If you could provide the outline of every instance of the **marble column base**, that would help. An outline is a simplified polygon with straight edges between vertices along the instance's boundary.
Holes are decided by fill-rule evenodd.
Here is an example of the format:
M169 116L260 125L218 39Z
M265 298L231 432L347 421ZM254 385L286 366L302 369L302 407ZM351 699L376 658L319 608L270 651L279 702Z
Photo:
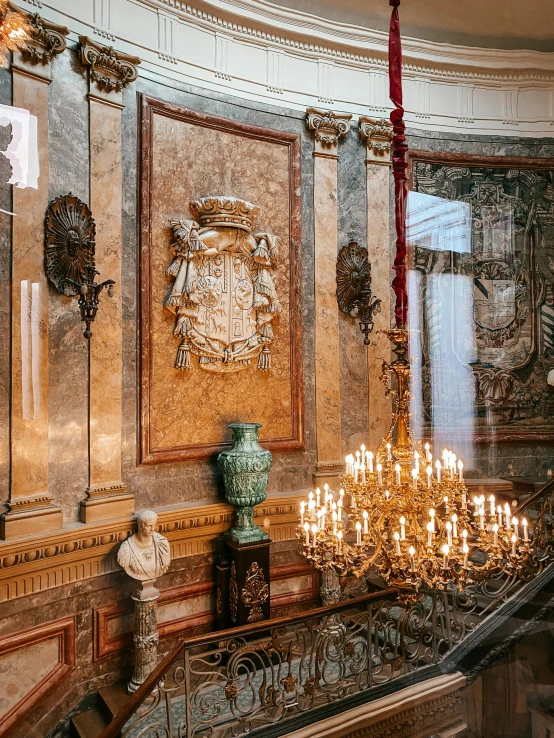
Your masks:
M8 502L9 510L0 516L0 539L7 540L19 537L58 530L62 528L63 522L63 514L61 509L52 503L49 497L29 498L16 499Z
M344 463L340 461L334 462L321 462L316 464L316 470L312 475L312 486L322 488L326 483L332 490L341 487L343 477L345 470Z
M111 484L90 485L86 491L87 497L80 502L80 521L86 523L95 522L130 516L135 512L134 496L127 492L126 486L121 481Z

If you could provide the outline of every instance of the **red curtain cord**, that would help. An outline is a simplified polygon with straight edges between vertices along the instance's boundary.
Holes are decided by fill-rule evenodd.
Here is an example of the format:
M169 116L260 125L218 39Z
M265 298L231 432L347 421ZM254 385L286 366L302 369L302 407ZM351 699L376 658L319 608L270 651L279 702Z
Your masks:
M393 127L392 154L392 163L395 186L396 251L394 263L395 276L392 285L396 297L395 312L396 326L405 327L407 323L407 309L408 305L406 283L406 217L407 183L406 177L408 148L405 133L402 86L402 52L398 8L401 0L389 0L389 4L393 7L390 24L389 39L389 68L390 98L395 107L390 116Z

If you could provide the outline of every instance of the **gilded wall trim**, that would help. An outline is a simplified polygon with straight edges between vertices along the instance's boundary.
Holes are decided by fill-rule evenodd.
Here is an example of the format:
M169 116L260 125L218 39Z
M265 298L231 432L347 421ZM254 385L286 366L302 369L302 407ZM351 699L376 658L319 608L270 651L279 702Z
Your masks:
M67 530L11 542L0 543L0 602L14 599L73 582L119 571L116 559L117 545L132 533L135 519L129 516L116 521L83 525ZM233 508L225 502L211 505L160 512L158 518L158 530L171 541L171 560L213 552L215 538L232 525ZM274 542L294 540L299 513L300 495L269 498L255 509L255 516L260 522L269 519L271 537Z

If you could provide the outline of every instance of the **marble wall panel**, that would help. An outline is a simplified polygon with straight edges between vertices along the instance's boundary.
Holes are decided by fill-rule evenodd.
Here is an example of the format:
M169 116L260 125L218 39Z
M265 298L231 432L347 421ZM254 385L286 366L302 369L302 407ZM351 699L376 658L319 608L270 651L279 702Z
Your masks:
M90 348L90 429L90 486L120 482L121 476L121 389L122 383L121 316L121 200L122 178L121 155L121 112L119 108L91 99L90 104L91 184L91 211L96 214L97 231L96 236L96 264L101 280L111 279L115 281L113 297L109 297L105 290L102 295L98 322L92 327L93 333Z
M59 662L59 637L54 637L8 652L0 657L0 672L2 676L2 689L0 695L0 726L3 719L15 706L38 686L41 682L56 666Z
M341 406L340 383L340 356L336 353L339 342L339 325L338 310L335 292L336 287L337 229L337 159L317 156L315 160L314 206L316 255L315 271L316 291L315 308L316 330L316 403L318 463L340 463L341 455Z
M289 320L291 267L287 246L293 237L289 213L291 179L289 146L244 136L237 132L218 130L179 120L154 112L152 128L152 165L150 181L150 236L149 249L150 269L148 286L150 307L150 356L149 421L151 453L176 451L184 447L219 443L227 437L227 424L232 421L261 422L260 439L294 437L291 409L292 394L290 345L293 337ZM169 218L190 218L189 201L210 194L232 195L256 204L260 209L254 231L279 234L283 241L274 275L282 312L274 324L275 340L271 346L272 364L270 372L259 372L254 364L246 370L229 374L221 374L202 371L193 356L191 371L181 373L173 367L178 343L173 335L174 316L162 306L172 282L165 272L171 260Z
M138 113L136 91L195 110L246 123L300 135L302 142L302 240L301 263L303 279L302 290L302 354L304 379L305 433L305 450L274 452L268 490L291 490L305 488L310 484L315 460L314 413L313 290L313 145L305 134L303 113L264 106L213 93L186 85L165 86L160 78L147 79L141 75L134 89L124 90L123 131L123 274L122 278L123 306L123 479L135 496L137 509L164 504L175 504L185 501L212 501L222 496L222 483L214 460L137 466L137 314L137 205L136 181L137 159L136 136Z
M13 194L13 209L18 214L13 220L12 301L12 327L11 362L12 380L11 425L11 498L40 498L48 495L48 380L49 374L48 351L48 288L43 263L43 220L48 201L49 158L48 153L48 81L14 70L13 79L13 99L16 106L27 110L37 117L37 141L40 173L37 188L15 188Z
M368 362L367 349L363 342L363 335L356 320L339 311L340 354L341 370L341 425L342 455L348 454L363 443L368 444L368 391L367 378ZM338 250L352 241L356 241L364 248L368 248L366 205L365 144L361 141L356 128L339 143L338 182Z
M5 502L8 498L9 494L10 394L11 375L9 350L2 350L0 354L0 514L6 510ZM10 283L11 261L11 216L0 211L0 341L3 347L10 346L11 328L11 287ZM8 105L12 102L11 76L8 69L0 67L0 103ZM0 210L12 212L12 188L0 176Z
M68 298L49 288L49 466L50 484L55 493L55 502L62 508L65 522L78 521L80 501L88 484L88 345L82 334L83 328L76 298ZM49 199L71 192L85 202L90 204L89 183L89 150L87 82L75 52L68 50L53 58L53 79L50 86L49 105L49 147L50 169Z

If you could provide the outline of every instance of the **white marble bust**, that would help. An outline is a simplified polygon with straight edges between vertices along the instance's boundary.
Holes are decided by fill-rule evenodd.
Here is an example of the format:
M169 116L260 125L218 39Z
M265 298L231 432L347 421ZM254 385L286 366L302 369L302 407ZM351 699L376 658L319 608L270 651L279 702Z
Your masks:
M168 540L163 536L155 531L157 516L155 512L148 510L140 513L137 518L138 531L121 543L117 557L118 563L130 577L142 581L154 580L165 573L170 563L170 548Z

